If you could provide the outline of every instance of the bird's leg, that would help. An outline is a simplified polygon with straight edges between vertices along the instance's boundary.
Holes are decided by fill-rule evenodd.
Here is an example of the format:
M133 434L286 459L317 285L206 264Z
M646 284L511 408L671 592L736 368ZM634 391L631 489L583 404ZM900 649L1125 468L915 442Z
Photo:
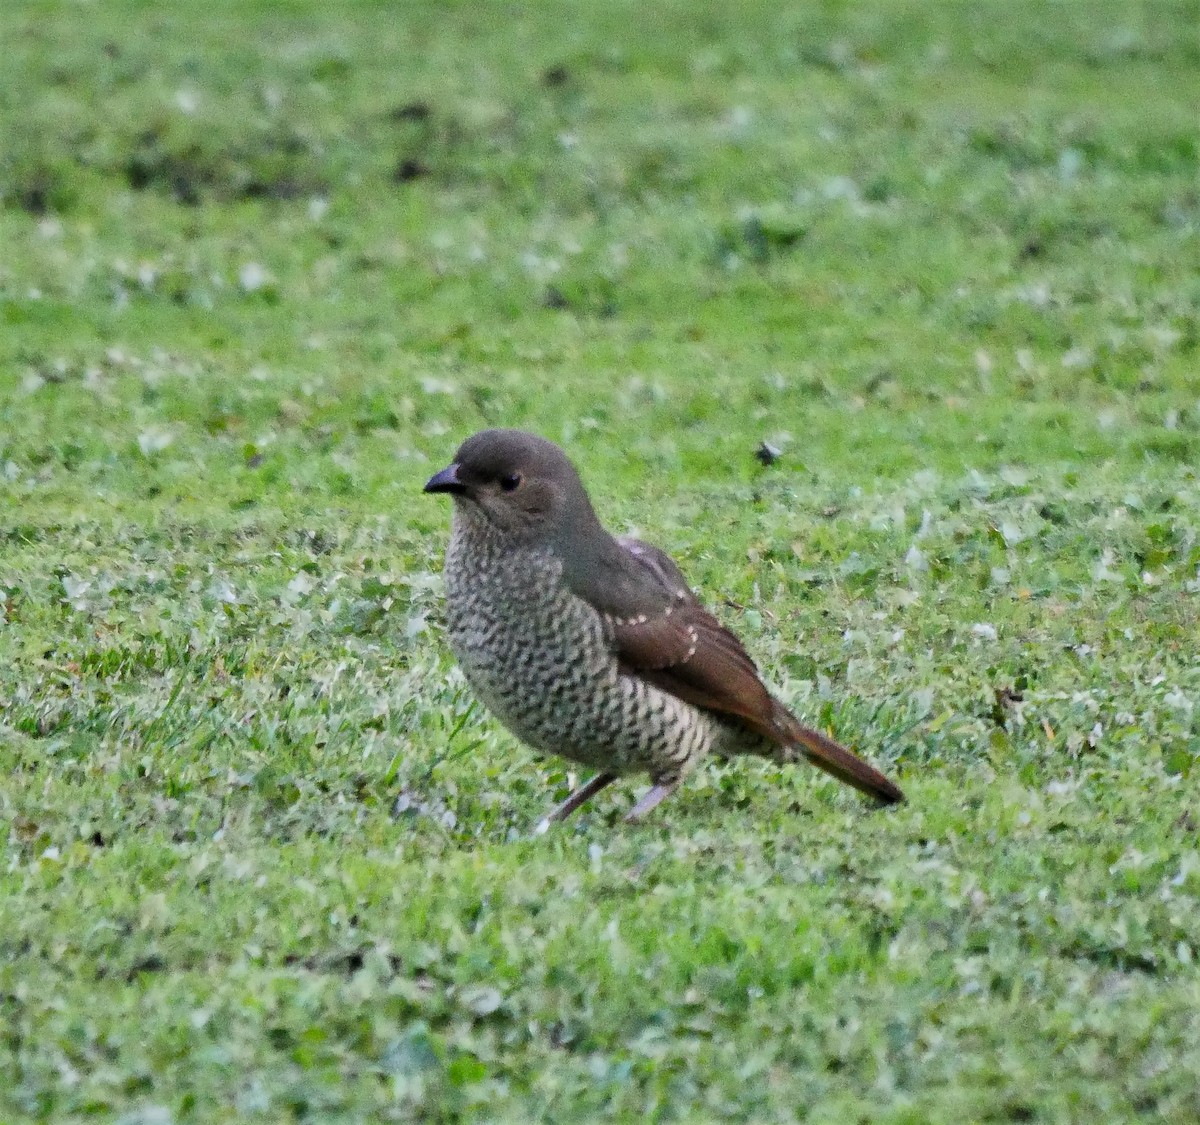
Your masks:
M624 818L626 822L632 823L638 821L646 814L655 808L677 789L682 779L678 778L672 781L654 784L639 800Z
M540 821L536 829L537 834L545 833L551 823L562 821L597 793L617 779L617 775L602 772L595 775L569 795L565 801Z

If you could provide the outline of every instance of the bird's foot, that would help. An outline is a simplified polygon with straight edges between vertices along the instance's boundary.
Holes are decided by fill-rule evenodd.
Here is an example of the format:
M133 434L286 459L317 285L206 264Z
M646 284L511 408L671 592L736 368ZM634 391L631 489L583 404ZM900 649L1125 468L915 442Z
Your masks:
M534 830L535 835L543 835L553 823L562 821L597 793L617 779L617 775L602 772L595 775L569 795L567 799L539 822Z
M627 823L637 822L656 807L676 790L680 783L680 778L670 782L655 784L644 794L624 818Z

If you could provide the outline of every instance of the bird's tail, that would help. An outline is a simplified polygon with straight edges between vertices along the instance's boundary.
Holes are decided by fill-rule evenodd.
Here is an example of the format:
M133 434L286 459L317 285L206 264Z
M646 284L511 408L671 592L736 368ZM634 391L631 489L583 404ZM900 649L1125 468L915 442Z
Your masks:
M902 790L884 775L828 736L799 722L784 706L777 704L776 723L790 745L798 748L810 762L845 783L885 804L901 803L905 800Z

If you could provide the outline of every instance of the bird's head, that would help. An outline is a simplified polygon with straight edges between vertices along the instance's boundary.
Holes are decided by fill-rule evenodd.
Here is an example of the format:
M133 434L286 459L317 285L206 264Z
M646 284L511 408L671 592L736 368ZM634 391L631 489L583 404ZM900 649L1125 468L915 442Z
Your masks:
M476 433L461 444L450 465L430 478L423 490L428 493L450 493L462 518L472 525L482 523L492 530L525 542L554 542L574 528L594 526L596 518L576 470L558 446L542 437L518 430L496 429Z

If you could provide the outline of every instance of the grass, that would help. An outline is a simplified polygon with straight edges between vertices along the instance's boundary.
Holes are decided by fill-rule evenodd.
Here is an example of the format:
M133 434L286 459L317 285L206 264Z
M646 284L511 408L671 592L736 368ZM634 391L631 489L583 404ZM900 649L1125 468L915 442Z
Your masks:
M0 14L0 544L0 1121L437 1120L1180 1121L1200 1117L1200 853L1196 844L1200 682L1195 619L1200 583L1200 273L1199 10L1194 2L994 3L475 5L64 5L18 0ZM535 839L530 829L570 783L564 764L537 760L475 707L441 640L439 564L448 513L419 487L468 432L492 423L528 427L569 445L609 526L637 530L670 550L798 712L850 742L901 779L911 803L879 814L819 775L749 763L705 766L645 827L620 824L637 785L614 786L574 823ZM752 455L763 439L784 449L766 469Z

